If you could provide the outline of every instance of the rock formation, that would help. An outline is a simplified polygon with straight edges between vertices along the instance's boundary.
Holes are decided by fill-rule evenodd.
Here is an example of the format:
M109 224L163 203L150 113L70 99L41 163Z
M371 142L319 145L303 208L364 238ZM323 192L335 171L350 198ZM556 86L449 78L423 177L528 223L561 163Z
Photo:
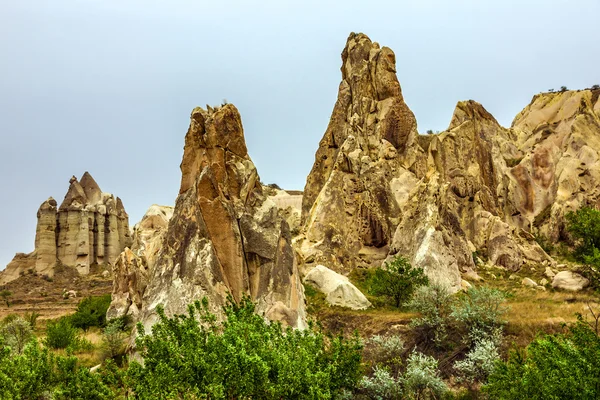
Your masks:
M36 230L35 251L26 255L20 252L0 275L0 283L5 283L15 279L28 270L53 277L57 263L67 267L74 267L82 275L89 274L91 266L114 263L121 251L131 243L128 221L128 216L120 199L108 193L103 193L90 174L86 171L79 182L74 176L70 180L70 186L61 205L57 208L57 203L52 197L42 203L37 214L38 221Z
M229 104L220 108L204 110L199 107L193 110L189 129L186 136L183 159L181 165L182 176L180 190L172 216L155 255L140 263L141 256L127 249L121 256L122 262L115 267L115 293L122 293L125 306L113 303L111 316L140 314L138 319L148 328L157 320L156 307L161 304L168 315L185 313L189 304L206 296L215 312L219 313L229 293L237 301L246 293L257 303L257 312L272 320L279 320L290 326L301 327L305 325L304 293L298 272L288 224L281 214L277 205L265 193L256 169L247 152L240 116L236 108ZM143 230L138 229L134 243L143 243ZM126 303L134 304L140 312L127 309Z
M354 268L378 266L398 253L407 256L415 266L423 267L432 280L439 281L456 290L460 289L462 275L472 274L476 259L514 271L525 265L555 263L534 241L535 235L544 235L554 240L565 236L563 214L584 204L598 205L600 191L600 165L597 161L600 147L600 113L599 90L571 91L538 95L515 119L511 128L503 128L483 106L473 101L458 102L447 131L436 135L420 136L412 113L405 103L396 75L395 56L389 48L379 46L363 34L352 33L342 54L342 80L329 125L319 145L313 166L305 187L302 208L302 229L296 245L301 261L309 267L322 264L344 274Z
M318 265L309 271L305 277L304 282L310 284L326 295L326 302L330 305L354 309L355 310L362 310L371 307L371 304L362 292L351 283L348 278L329 269L321 265Z

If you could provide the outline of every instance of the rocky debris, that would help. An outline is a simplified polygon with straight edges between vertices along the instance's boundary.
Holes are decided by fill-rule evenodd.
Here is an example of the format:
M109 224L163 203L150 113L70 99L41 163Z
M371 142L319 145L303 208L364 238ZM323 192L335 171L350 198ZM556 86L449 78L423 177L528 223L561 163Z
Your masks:
M556 274L552 282L552 288L559 289L571 291L579 291L583 289L589 285L589 280L581 275L577 273L570 271L562 271Z
M228 104L223 107L193 110L189 129L186 136L183 159L181 165L182 176L180 190L170 219L166 225L159 219L151 224L158 236L144 239L144 219L139 225L134 242L139 241L138 249L145 248L144 254L126 250L122 256L123 261L115 266L114 300L110 310L111 315L136 314L147 330L157 321L156 306L161 305L169 316L186 313L188 304L206 297L213 312L219 316L229 294L238 302L246 293L256 302L258 314L300 329L305 326L305 303L303 287L299 276L288 224L273 201L265 194L255 167L247 152L240 115L234 105Z
M366 309L372 305L360 290L353 285L346 276L341 275L322 265L318 265L308 272L304 279L304 282L313 286L318 290L326 295L326 302L331 305L343 307L358 310Z
M536 288L538 285L536 282L531 279L526 277L526 278L523 279L521 283L523 286L532 288Z
M68 299L77 298L77 292L74 290L70 290L64 289L62 295L63 299Z
M467 291L473 286L469 282L463 279L461 279L461 290L463 291Z
M98 185L89 173L86 171L79 182L75 176L70 179L70 186L60 207L51 197L39 206L34 252L25 255L20 252L0 275L0 285L13 280L25 271L32 270L42 275L53 276L57 265L76 268L81 275L90 274L90 266L112 264L125 247L131 245L131 238L129 230L128 216L120 199L111 194L102 192Z
M548 267L546 267L544 273L544 274L547 278L552 279L554 278L556 274L554 270L552 268Z
M544 286L545 286L549 283L547 279L546 278L542 278L539 282L539 285Z

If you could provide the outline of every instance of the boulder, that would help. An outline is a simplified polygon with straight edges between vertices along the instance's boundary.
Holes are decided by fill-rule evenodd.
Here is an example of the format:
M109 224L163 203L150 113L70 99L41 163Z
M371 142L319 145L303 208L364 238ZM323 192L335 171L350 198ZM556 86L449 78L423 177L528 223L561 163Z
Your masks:
M536 288L538 285L536 282L529 278L524 278L521 283L524 286L532 288Z
M555 275L552 284L552 288L573 291L579 291L588 286L589 284L589 280L581 275L577 273L570 271L561 271Z
M366 309L372 305L366 298L363 293L352 284L347 277L337 273L322 265L318 265L309 272L304 279L304 283L312 285L318 290L326 295L326 300L328 304L358 310Z

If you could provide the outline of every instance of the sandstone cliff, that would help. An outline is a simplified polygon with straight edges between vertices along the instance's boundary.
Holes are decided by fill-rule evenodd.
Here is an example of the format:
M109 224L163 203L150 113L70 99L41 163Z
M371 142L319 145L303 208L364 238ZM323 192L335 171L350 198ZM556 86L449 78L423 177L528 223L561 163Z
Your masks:
M265 194L255 167L247 152L240 115L233 105L228 104L220 108L204 110L199 107L193 110L189 129L186 136L183 159L181 165L182 177L179 195L167 228L161 235L161 243L155 256L142 256L126 249L115 269L115 281L113 294L120 304L113 301L109 315L113 317L128 313L148 327L156 321L156 306L163 305L168 315L185 313L188 304L207 296L213 310L218 314L229 293L238 301L245 292L257 303L257 311L272 320L278 320L295 327L303 327L305 323L304 294L291 244L290 229L276 203ZM143 230L139 229L133 243L143 243Z
M29 270L45 275L53 276L57 263L67 267L74 267L82 275L88 274L92 266L114 263L121 251L131 244L131 236L129 231L128 216L120 199L108 193L104 193L89 173L85 172L80 181L73 177L69 180L70 186L60 207L52 197L41 204L37 214L38 220L35 241L35 250L28 254L19 253L0 275L0 283L5 283L15 279L21 274Z

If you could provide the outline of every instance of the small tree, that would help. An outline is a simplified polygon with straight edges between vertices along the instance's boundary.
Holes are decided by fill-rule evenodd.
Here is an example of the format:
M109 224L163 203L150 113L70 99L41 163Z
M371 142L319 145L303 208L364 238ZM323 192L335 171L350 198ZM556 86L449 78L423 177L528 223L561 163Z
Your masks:
M117 319L107 324L103 331L102 346L104 357L111 359L115 359L119 362L119 358L124 355L125 351L124 340L126 336L122 329L122 325L121 320Z
M73 327L67 317L62 317L57 321L48 323L46 333L45 345L54 349L63 349L76 344L78 337L78 333L77 328Z
M600 85L596 84L594 84L591 88L592 90L596 90L600 89Z
M547 90L549 91L548 92L552 93L556 90L552 88L551 88Z
M426 134L429 135L433 135L434 133L434 131L430 129L426 131Z
M3 299L8 307L10 307L10 303L9 299L12 294L13 293L8 290L4 289L5 290L0 291L0 295Z
M560 92L564 92L568 90L566 86L561 86L560 88Z
M376 269L370 283L370 289L371 293L377 296L385 296L392 300L395 306L398 307L411 297L416 288L423 285L428 285L429 281L422 268L413 268L406 258L399 256L387 264L387 261L383 267Z
M25 346L32 337L32 329L29 322L20 317L18 317L4 325L2 329L2 334L7 344L12 350L18 354L22 353Z

